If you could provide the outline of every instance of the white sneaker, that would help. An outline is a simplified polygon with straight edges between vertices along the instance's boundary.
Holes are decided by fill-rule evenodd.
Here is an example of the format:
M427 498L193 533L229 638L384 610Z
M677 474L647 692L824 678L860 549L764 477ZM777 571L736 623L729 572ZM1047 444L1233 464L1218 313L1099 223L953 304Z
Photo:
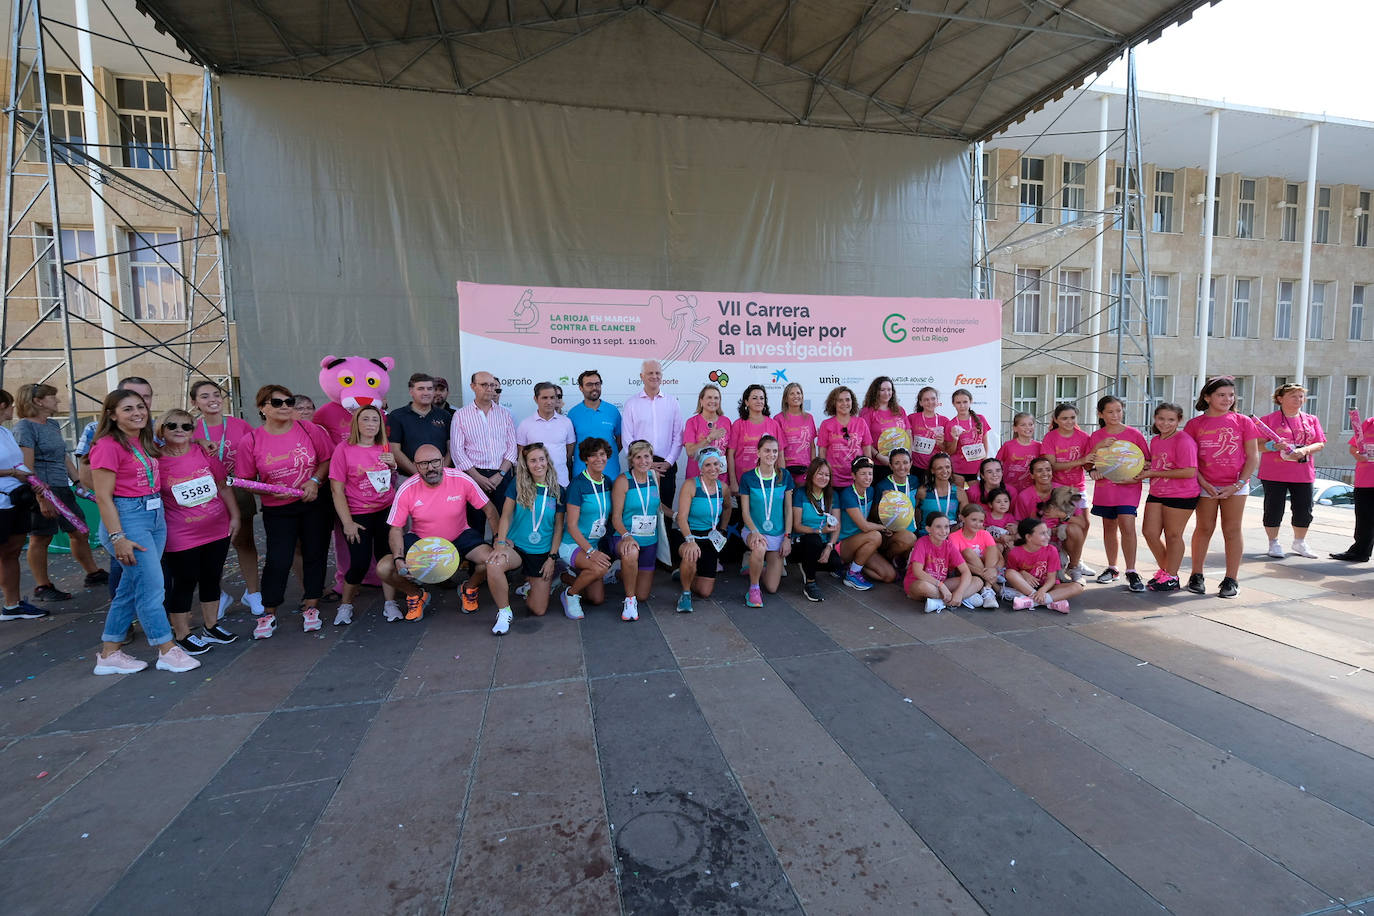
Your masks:
M525 582L515 589L515 594L523 599L528 596L531 587L529 583Z
M637 604L637 599L632 597L627 597L624 601L623 605L622 618L623 621L634 621L638 619Z
M984 588L981 593L982 607L990 609L998 607L998 597L993 588L989 586Z
M585 616L580 606L580 596L572 594L568 592L564 592L560 597L560 601L563 607L565 614L569 619L578 620L583 619Z
M607 572L603 577L603 583L609 583L614 582L621 568L621 560L617 558L612 563Z
M233 603L233 598L227 591L223 591L219 603L217 620L222 620L228 609Z
M499 609L496 623L491 630L494 635L505 635L509 630L513 617L513 612L509 609Z
M936 598L927 598L925 605L924 612L928 614L942 611L946 606L942 599Z
M245 592L241 598L241 602L250 609L251 613L255 616L261 616L265 611L260 592Z
M107 656L98 656L93 672L96 675L124 674L137 673L147 668L147 662L132 657L119 649Z
M201 662L187 654L180 646L174 645L167 652L159 654L156 664L157 669L164 670L175 673L182 673L190 671L201 666Z
M340 604L336 612L333 625L338 626L349 625L352 621L352 617L354 608L352 604Z
M1296 555L1306 558L1316 558L1319 556L1306 545L1305 540L1296 540L1292 541L1291 552Z
M256 640L259 639L270 638L275 631L277 625L275 615L260 616L251 637Z
M400 609L398 603L394 600L390 601L386 601L384 605L384 619L388 622L394 622L402 619L404 615Z
M1001 591L1001 598L1005 601L1015 601L1021 594L1009 586L1004 586Z
M321 628L321 622L319 616L319 612L317 608L307 608L302 612L303 624L303 632L309 632L316 631Z
M1278 540L1271 540L1268 548L1267 555L1272 558L1281 559L1286 558L1286 553L1280 544Z
M1076 577L1095 577L1098 572L1080 561L1077 565L1076 570Z
M975 609L983 606L983 601L980 593L972 593L961 601L962 606L969 609Z

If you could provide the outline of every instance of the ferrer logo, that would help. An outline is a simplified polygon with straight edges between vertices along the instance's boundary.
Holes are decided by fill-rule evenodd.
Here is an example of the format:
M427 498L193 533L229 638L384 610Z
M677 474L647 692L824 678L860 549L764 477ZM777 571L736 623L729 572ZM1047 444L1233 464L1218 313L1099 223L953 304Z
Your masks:
M964 376L960 373L956 373L954 381L955 386L987 387L987 377L968 377Z

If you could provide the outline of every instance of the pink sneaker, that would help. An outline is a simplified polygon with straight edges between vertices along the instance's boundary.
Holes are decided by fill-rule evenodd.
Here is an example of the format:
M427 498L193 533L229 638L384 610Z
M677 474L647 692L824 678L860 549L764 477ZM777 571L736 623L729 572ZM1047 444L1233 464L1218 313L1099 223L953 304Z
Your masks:
M1062 614L1067 614L1070 612L1069 601L1062 599L1054 601L1049 604L1049 608L1054 610Z
M182 673L190 671L201 666L201 662L187 654L180 646L174 645L167 652L159 654L156 664L156 669L177 673Z
M304 632L316 631L322 628L318 608L306 608L303 612L303 628Z
M1032 608L1034 604L1033 600L1030 596L1020 595L1013 599L1013 610L1028 610Z
M125 674L136 673L146 669L147 663L132 657L119 649L107 656L98 656L93 672L96 675Z
M255 626L252 636L254 640L270 638L274 634L277 624L274 614L265 614L259 617Z

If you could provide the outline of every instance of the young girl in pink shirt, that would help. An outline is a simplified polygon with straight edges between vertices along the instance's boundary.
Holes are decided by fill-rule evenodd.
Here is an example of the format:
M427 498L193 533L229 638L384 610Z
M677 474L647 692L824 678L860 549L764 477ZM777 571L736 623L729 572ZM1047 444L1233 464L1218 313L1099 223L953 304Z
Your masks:
M1085 467L1091 463L1088 454L1089 435L1077 426L1077 408L1068 402L1057 405L1053 413L1054 428L1049 431L1042 441L1042 453L1050 458L1054 472L1053 481L1055 485L1070 486L1081 492L1085 490Z
M1018 523L1016 545L1007 554L1005 576L1009 591L1016 595L1013 599L1013 610L1028 610L1036 606L1046 607L1064 614L1070 613L1068 599L1082 593L1084 586L1077 581L1056 582L1060 562L1058 549L1052 545L1048 526L1040 519L1026 518Z
M987 494L988 503L986 505L985 528L997 542L1004 553L1013 545L1017 523L1017 518L1014 513L1011 494L1004 488L999 488Z
M1136 570L1137 548L1136 517L1142 492L1142 484L1138 481L1120 484L1107 479L1095 468L1091 473L1094 485L1092 514L1103 519L1103 536L1108 565L1096 578L1097 583L1107 584L1115 581L1121 574L1116 565L1119 550L1124 555L1128 588L1133 592L1145 592L1145 584ZM1101 398L1097 405L1099 428L1089 438L1088 448L1090 456L1096 448L1110 440L1127 441L1137 446L1143 455L1148 452L1148 446L1143 436L1136 430L1124 425L1124 401L1109 395Z
M934 454L940 452L947 437L948 419L936 413L939 403L939 392L935 388L927 386L921 389L917 396L918 410L908 415L908 423L913 441L912 453L914 470L923 472L927 469Z
M1236 396L1233 376L1212 378L1202 388L1194 408L1203 412L1188 421L1184 430L1198 443L1198 479L1201 490L1191 548L1191 574L1186 588L1197 594L1206 594L1203 571L1208 547L1220 515L1225 549L1226 572L1217 594L1228 599L1238 594L1237 576L1243 553L1242 520L1250 488L1249 482L1259 463L1258 441L1261 437L1251 419L1235 411Z
M967 502L988 506L987 495L998 489L1005 489L1014 500L1018 488L1013 487L1005 481L1003 464L998 458L986 458L980 463L976 479L968 483L966 490Z
M1150 492L1146 502L1143 523L1143 535L1160 569L1146 586L1152 591L1163 592L1179 590L1178 573L1185 547L1183 532L1198 503L1197 446L1190 436L1179 428L1183 420L1182 407L1171 403L1162 403L1155 408L1152 431L1155 437L1149 445L1149 465L1140 476L1150 481Z
M959 511L961 526L951 532L950 539L963 556L972 576L973 589L981 586L981 593L971 592L963 603L969 607L981 607L985 610L995 610L999 606L996 588L1003 564L1002 553L992 534L985 527L986 512L982 505L970 502Z
M981 606L981 600L976 604L968 604L965 600L977 597L969 567L953 542L949 539L950 521L946 515L933 511L925 520L927 535L917 541L910 554L903 586L907 596L915 600L925 599L924 613L938 612L949 606L965 603L970 607Z
M973 395L968 389L957 389L951 398L956 414L950 419L946 434L947 451L951 456L957 483L962 484L975 476L982 460L988 456L987 445L989 426L987 419L972 410Z
M1003 443L995 456L1002 462L1004 479L1009 487L1018 491L1031 485L1031 478L1029 467L1030 461L1042 454L1041 442L1034 439L1035 423L1034 417L1030 413L1020 412L1013 417L1013 438Z

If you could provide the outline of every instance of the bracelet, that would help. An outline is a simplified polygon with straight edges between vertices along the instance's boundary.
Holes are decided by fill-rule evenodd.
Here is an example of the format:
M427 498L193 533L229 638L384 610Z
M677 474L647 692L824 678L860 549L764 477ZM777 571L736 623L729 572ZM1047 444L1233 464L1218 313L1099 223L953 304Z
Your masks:
M317 484L317 487L322 482L316 477L312 475L312 476L308 478L310 482L313 482Z
M112 544L116 543L124 538L123 532L111 532L108 537Z

